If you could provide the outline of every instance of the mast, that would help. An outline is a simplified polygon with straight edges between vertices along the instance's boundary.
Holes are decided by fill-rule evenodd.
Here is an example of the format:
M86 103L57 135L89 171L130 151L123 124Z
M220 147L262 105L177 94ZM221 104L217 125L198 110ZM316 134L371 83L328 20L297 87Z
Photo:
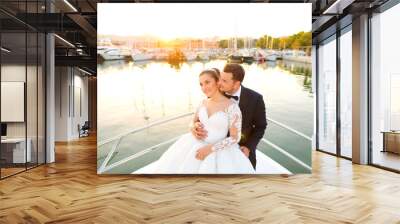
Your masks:
M271 36L271 42L270 49L274 48L273 47L273 44L274 40Z
M237 51L237 19L235 16L234 31L234 50Z

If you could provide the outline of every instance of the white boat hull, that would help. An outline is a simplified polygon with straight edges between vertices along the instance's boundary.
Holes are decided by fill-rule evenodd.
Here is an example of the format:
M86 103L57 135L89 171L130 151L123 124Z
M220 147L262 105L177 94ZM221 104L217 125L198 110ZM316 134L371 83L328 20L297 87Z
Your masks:
M277 55L273 54L269 55L267 55L266 58L267 61L276 61L277 59Z
M124 56L122 55L112 55L104 53L99 54L101 55L104 60L123 60L124 58Z
M309 56L285 56L284 54L283 59L283 60L287 60L299 62L311 63L311 57Z
M131 56L133 61L141 61L152 60L153 56L152 58L152 55L146 54L132 54Z
M187 61L191 61L196 60L197 57L196 54L185 54L185 57Z
M161 54L157 54L155 57L156 60L167 60L168 58L168 54L163 53Z

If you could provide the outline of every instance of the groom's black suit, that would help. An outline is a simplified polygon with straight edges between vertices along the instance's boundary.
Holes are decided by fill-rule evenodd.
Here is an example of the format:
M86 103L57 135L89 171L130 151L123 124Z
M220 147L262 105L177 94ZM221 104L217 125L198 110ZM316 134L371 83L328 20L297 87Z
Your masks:
M240 146L245 146L250 150L249 159L255 169L256 167L256 148L259 142L263 137L267 124L264 101L262 95L250 89L241 86L241 91L239 101L239 106L242 113L242 134L241 139L239 143Z

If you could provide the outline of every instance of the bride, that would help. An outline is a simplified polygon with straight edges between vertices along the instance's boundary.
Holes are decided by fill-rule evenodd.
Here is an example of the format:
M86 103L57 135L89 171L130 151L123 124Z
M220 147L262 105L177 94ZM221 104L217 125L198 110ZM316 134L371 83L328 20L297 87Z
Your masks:
M208 135L204 140L198 140L190 133L185 134L176 141L160 158L154 165L152 173L163 174L249 174L255 173L250 161L240 149L238 142L240 141L241 133L242 115L238 104L234 101L228 98L220 91L218 86L219 76L219 71L215 69L201 71L199 78L201 89L207 98L200 103L194 115L193 122L199 120L204 126L207 131Z

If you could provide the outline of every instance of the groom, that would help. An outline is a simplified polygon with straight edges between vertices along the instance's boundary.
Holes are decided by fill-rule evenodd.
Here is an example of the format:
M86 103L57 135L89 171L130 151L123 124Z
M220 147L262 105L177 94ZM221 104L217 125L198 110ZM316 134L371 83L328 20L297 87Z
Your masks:
M229 97L235 100L239 105L242 115L242 135L239 144L242 151L250 160L255 170L256 168L256 148L259 142L263 137L267 124L265 110L265 106L262 95L241 85L245 75L245 72L242 66L238 64L233 64L227 63L221 73L219 82L220 90L226 94ZM199 120L194 125L191 131L197 139L202 139L206 138L207 132Z

